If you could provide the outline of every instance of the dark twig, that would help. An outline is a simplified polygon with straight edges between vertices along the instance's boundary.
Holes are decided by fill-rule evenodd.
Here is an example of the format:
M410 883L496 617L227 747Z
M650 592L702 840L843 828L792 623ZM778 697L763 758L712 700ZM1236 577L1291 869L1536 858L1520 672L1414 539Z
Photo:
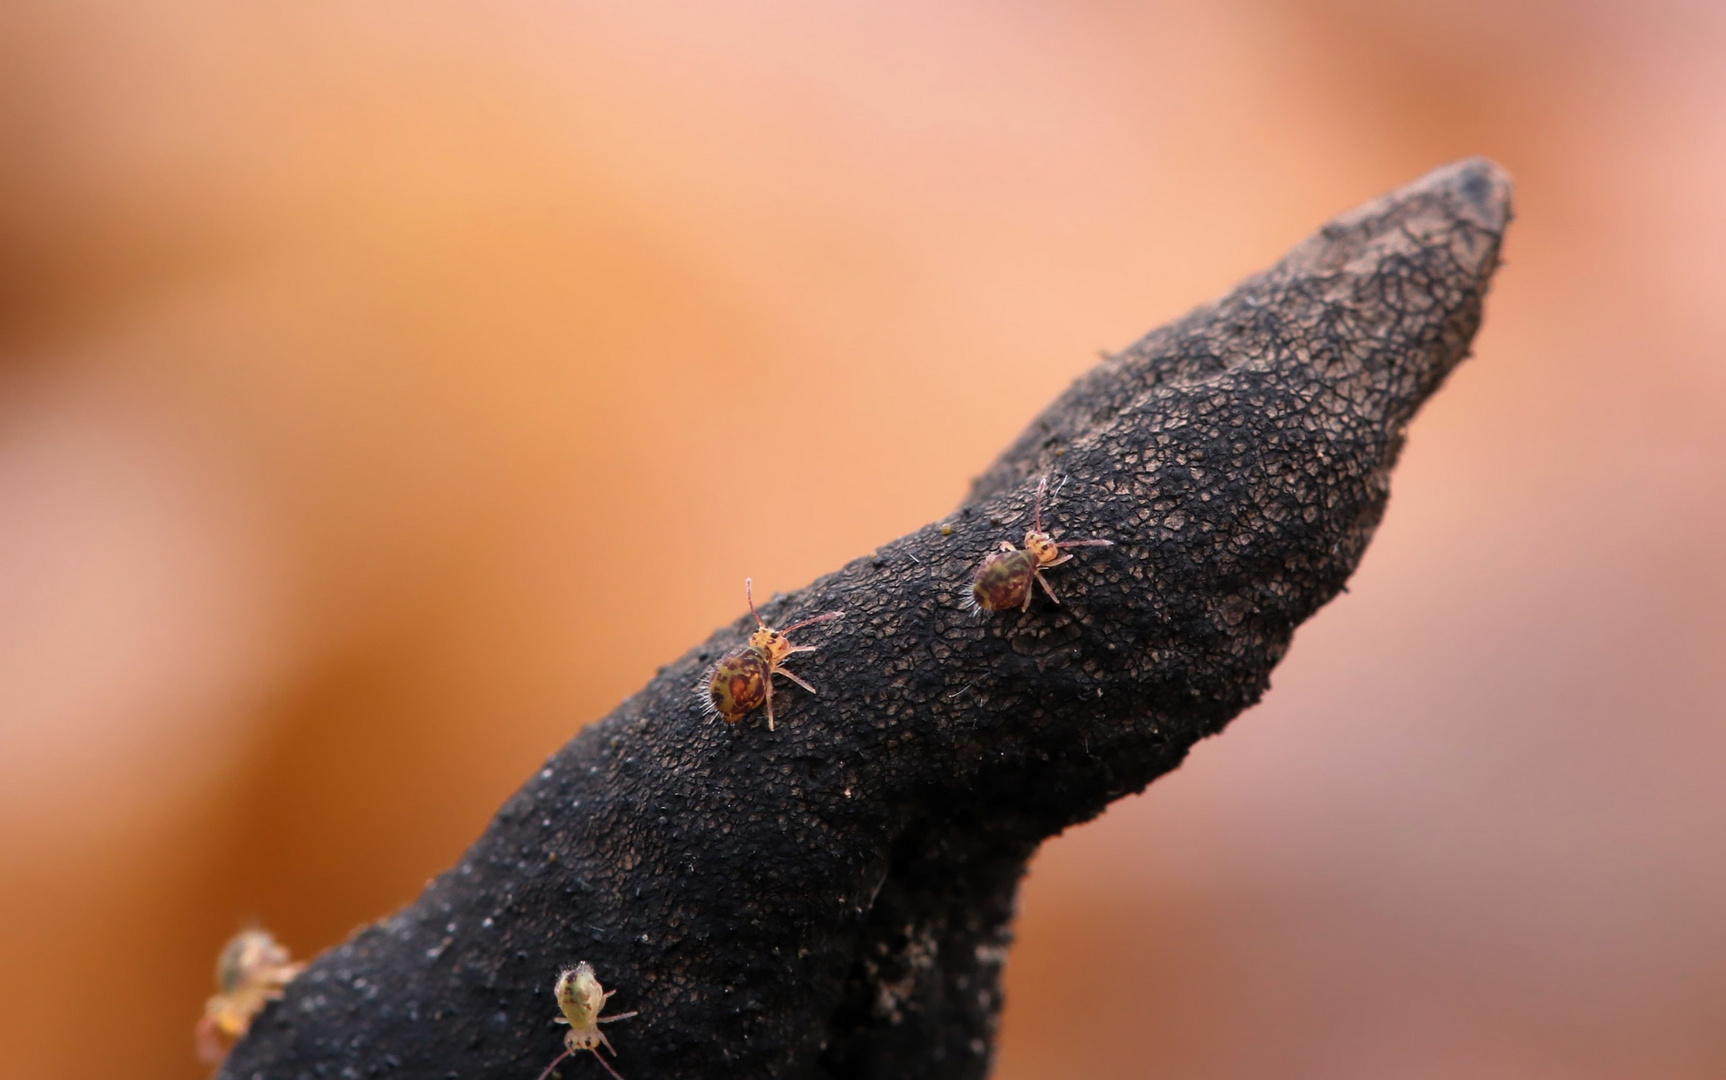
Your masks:
M1099 364L1061 396L975 484L964 511L898 540L763 610L774 625L842 607L849 615L810 634L805 667L823 694L786 693L776 733L757 714L734 726L703 717L691 690L707 666L755 627L746 617L723 629L561 750L501 810L483 837L412 906L319 958L258 1021L226 1065L226 1077L533 1078L560 1046L551 987L561 967L585 959L641 1018L618 1047L619 1068L633 1080L673 1077L979 1077L988 1070L1016 884L1037 844L1178 765L1189 747L1259 699L1296 626L1343 587L1384 510L1390 473L1412 414L1468 351L1509 214L1509 182L1490 162L1453 165L1334 221L1266 273ZM962 610L973 569L1011 531L988 522L1025 514L1040 476L1068 478L1059 507L1044 523L1054 536L1113 538L1060 568L1062 602L978 618Z

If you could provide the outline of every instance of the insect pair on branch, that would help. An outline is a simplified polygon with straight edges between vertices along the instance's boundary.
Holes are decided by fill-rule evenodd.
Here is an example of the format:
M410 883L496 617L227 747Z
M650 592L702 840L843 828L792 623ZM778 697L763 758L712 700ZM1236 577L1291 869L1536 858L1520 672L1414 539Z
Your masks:
M245 1035L254 1017L270 1002L282 998L285 985L303 969L268 933L253 928L237 936L222 951L217 970L218 994L210 999L196 1032L200 1056L208 1063L219 1065L234 1042ZM804 628L843 617L844 611L830 611L777 629L766 624L753 604L752 579L746 579L746 598L756 625L747 642L720 658L697 691L707 712L733 724L765 706L770 731L774 729L773 677L781 674L814 695L817 689L784 666L790 656L816 651L817 646L793 644L788 635ZM1064 548L1112 546L1112 540L1055 540L1044 530L1041 515L1048 482L1045 476L1037 487L1032 523L1020 548L1006 541L982 560L973 577L969 606L978 613L1029 609L1035 582L1057 605L1061 602L1043 573L1074 559ZM562 972L553 989L565 1025L564 1051L548 1065L539 1080L548 1080L561 1062L588 1050L613 1077L622 1080L600 1049L616 1053L598 1025L635 1016L637 1012L600 1016L612 991L605 991L590 964L583 962Z
M781 629L767 626L753 604L752 579L746 579L746 597L757 628L746 643L719 659L696 691L706 712L734 724L765 704L770 732L774 729L773 676L781 674L814 695L819 691L783 665L792 654L816 651L816 646L795 646L787 635L805 627L843 617L844 611L829 611ZM970 607L977 613L1030 608L1034 580L1057 605L1061 602L1043 573L1075 558L1063 548L1113 546L1113 541L1102 539L1055 541L1043 528L1041 513L1047 486L1046 475L1038 482L1032 528L1026 532L1022 548L1005 541L982 561L972 581Z

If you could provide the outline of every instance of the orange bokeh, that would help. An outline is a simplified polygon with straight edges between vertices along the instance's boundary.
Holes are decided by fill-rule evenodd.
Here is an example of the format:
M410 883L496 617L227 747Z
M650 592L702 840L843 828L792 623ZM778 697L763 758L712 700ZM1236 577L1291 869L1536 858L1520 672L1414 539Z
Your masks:
M1150 791L1047 846L1025 889L997 1076L1697 1078L1726 1074L1725 573L1716 552L1726 505L1726 13L1686 3L1162 3L593 5L427 3L235 5L16 1L0 17L0 952L0 1074L198 1078L190 1041L219 944L252 917L307 954L411 899L546 755L740 607L745 574L764 592L790 588L944 512L1034 413L1095 359L1259 269L1332 214L1469 153L1493 156L1517 179L1518 214L1475 353L1413 426L1386 521L1349 592L1302 629L1265 702Z

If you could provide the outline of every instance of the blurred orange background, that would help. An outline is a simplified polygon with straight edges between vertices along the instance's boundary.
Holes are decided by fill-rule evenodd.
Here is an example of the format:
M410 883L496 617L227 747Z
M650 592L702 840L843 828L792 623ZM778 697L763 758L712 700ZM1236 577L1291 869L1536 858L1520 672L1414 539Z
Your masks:
M229 5L13 0L0 14L0 1074L198 1078L189 1036L221 941L253 917L308 954L413 898L545 756L741 606L741 580L788 589L946 511L1035 412L1096 358L1257 271L1333 214L1468 153L1491 155L1517 178L1518 213L1476 352L1414 424L1386 521L1347 593L1301 630L1267 700L1149 791L1046 847L1026 884L998 1077L1717 1078L1726 1074L1726 571L1726 8L1698 3L1425 2L590 5L564 2Z

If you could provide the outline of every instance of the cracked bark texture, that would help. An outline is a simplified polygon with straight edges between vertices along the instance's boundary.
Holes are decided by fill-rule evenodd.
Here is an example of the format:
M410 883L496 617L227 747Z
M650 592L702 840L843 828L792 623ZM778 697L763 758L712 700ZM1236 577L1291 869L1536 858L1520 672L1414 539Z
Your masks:
M1179 765L1188 748L1260 698L1297 625L1343 588L1381 517L1408 420L1468 351L1510 212L1510 181L1492 163L1458 162L1333 221L1265 273L1099 364L1053 403L979 479L959 510L761 609L775 626L837 607L848 616L797 635L820 649L792 662L822 696L781 684L775 733L758 713L734 727L704 716L694 691L712 662L748 636L746 615L676 661L603 720L582 730L505 804L482 837L410 907L321 956L260 1019L223 1068L225 1078L533 1078L561 1049L551 988L560 968L587 959L616 996L610 1008L642 1013L609 1029L625 1077L981 1077L989 1071L1017 885L1038 844ZM1085 550L1051 576L1064 602L981 618L963 609L973 568L1003 539L1022 539L1037 479L1049 473L1061 488L1044 521L1056 538L1110 537L1117 547ZM564 1077L603 1074L581 1054L560 1066Z

